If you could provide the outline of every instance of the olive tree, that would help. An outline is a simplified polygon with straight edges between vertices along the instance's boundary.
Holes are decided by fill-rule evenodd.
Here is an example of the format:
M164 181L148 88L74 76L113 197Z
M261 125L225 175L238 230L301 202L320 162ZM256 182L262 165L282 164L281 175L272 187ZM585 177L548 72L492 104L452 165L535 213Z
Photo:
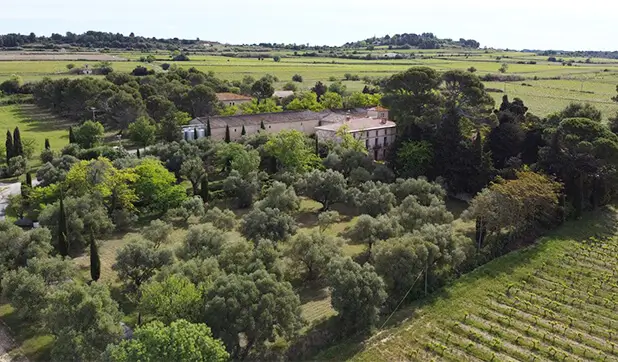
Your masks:
M291 239L287 252L289 257L295 264L300 265L307 281L321 278L326 271L328 265L332 259L342 255L342 251L341 247L343 243L340 239L318 232L300 233Z
M337 311L342 330L348 333L370 330L378 320L380 309L386 298L385 286L383 280L368 262L362 267L348 257L332 260L328 268L328 284L332 291L331 301L333 308Z
M337 171L329 170L324 171L314 170L305 175L299 182L298 185L299 190L302 190L303 194L323 204L322 210L324 211L328 210L333 203L344 201L346 196L346 181L343 175Z
M289 339L297 333L302 325L300 311L300 301L289 283L276 280L273 275L264 270L259 270L250 274L230 274L220 276L208 290L205 294L203 307L204 313L204 320L212 329L214 336L221 339L234 360L245 360L255 349L264 347L265 343L279 337Z

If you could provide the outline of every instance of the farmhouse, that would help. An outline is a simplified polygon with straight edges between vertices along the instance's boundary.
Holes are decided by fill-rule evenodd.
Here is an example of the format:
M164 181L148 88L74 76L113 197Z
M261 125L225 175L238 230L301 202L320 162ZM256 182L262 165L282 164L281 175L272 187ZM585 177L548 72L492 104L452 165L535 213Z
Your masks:
M252 98L248 96L236 94L234 93L229 93L225 92L227 93L216 93L217 98L219 102L223 103L226 106L231 106L238 105L243 103L247 103L252 101Z
M208 121L210 118L211 137L215 139L224 139L226 125L229 126L230 134L230 139L233 141L240 139L243 125L247 136L261 131L262 123L264 126L264 132L271 133L275 133L284 130L296 130L302 132L307 135L314 135L317 126L331 124L343 124L346 118L351 116L360 117L366 115L366 109L358 109L347 112L341 111L332 111L328 110L319 112L308 111L310 110L245 115L202 117L196 118L191 121L188 126L183 127L183 133L186 140L193 140L197 132L198 139L204 137Z
M342 127L347 127L347 132L351 134L356 139L363 141L370 155L375 160L384 160L388 146L394 142L396 133L396 124L386 118L374 118L369 116L361 117L356 117L348 116L343 123L328 124L316 127L316 136L321 140L338 140L337 131Z

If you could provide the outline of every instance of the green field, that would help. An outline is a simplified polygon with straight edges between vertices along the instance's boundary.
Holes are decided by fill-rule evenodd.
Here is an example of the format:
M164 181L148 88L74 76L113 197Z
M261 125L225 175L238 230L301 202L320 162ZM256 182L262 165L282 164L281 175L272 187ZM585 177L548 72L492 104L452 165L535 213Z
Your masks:
M423 300L396 313L384 329L362 344L351 342L334 347L318 356L318 360L392 361L408 360L421 361L531 361L538 360L577 361L586 360L601 361L618 359L617 337L618 333L618 308L616 279L618 240L615 235L618 214L614 208L608 208L576 221L570 222L532 246L497 259L459 279L427 300Z
M530 53L477 50L473 51L455 50L397 50L398 53L414 54L415 59L385 59L363 60L326 57L317 57L295 56L289 51L272 51L282 57L280 62L275 62L270 58L265 59L230 57L214 55L190 55L190 62L170 62L168 52L153 53L157 60L154 64L139 63L138 58L151 53L119 53L115 55L130 60L111 62L117 72L129 72L138 65L144 65L159 71L162 63L169 62L185 68L194 67L202 71L212 71L222 79L239 80L248 75L258 78L266 74L276 75L280 81L275 85L279 89L296 74L303 75L304 83L296 83L300 89L310 89L318 80L330 84L329 78L343 79L345 73L371 77L386 77L414 66L428 66L441 71L456 69L465 70L473 66L481 76L489 73L497 74L502 62L509 64L506 75L520 75L526 80L514 82L488 82L486 86L504 91L506 93L491 93L498 100L505 94L514 97L521 97L529 107L531 112L541 117L561 109L573 101L584 101L592 103L603 111L605 118L618 112L618 105L609 99L615 95L618 82L618 60L594 58L587 64L586 59L565 57L565 61L572 60L576 62L570 67L557 62L548 62L547 57ZM44 76L59 77L67 76L66 64L72 63L79 67L88 64L92 65L97 62L77 61L0 61L0 82L14 74L20 75L25 81L34 81ZM372 51L358 50L355 55L371 54L380 57L394 51L383 48ZM366 84L362 81L344 81L349 91L360 91ZM537 64L516 64L533 60Z
M40 163L38 156L43 149L45 138L49 139L52 149L59 150L68 143L68 129L71 124L54 116L47 112L42 110L31 104L16 105L0 106L0 130L5 134L7 130L13 131L15 127L19 127L22 139L23 141L33 140L34 148L34 156L31 160L29 166L32 167L37 167Z

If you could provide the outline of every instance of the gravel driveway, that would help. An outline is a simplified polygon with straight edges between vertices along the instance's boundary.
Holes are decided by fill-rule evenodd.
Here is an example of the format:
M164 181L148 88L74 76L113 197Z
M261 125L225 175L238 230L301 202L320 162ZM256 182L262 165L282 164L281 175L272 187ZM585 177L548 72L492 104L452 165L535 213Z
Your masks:
M20 194L21 190L21 182L13 183L0 183L0 220L3 220L5 217L6 209L8 205L8 196L13 195Z

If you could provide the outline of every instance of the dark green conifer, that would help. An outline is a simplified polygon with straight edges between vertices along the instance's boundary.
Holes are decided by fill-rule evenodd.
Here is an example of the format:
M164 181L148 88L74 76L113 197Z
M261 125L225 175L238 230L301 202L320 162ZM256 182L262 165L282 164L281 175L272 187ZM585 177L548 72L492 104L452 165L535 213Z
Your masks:
M98 247L96 241L94 237L94 234L91 230L90 241L90 271L92 280L96 282L99 280L101 271L101 264L100 257L98 251Z
M10 130L7 130L5 146L6 148L6 162L8 166L8 164L10 159L14 156L13 153L14 149L13 142L13 138L11 134Z
M226 125L225 134L225 141L226 143L230 143L231 139L230 138L230 134L229 125Z
M23 156L24 152L23 151L23 144L22 144L20 132L18 127L16 127L13 133L13 155L16 156Z
M57 244L59 254L64 257L68 256L69 246L67 237L68 233L67 222L64 207L62 191L61 190L59 210L58 227L58 246Z
M200 195L204 203L209 201L209 185L208 176L206 175L202 178L201 182Z
M74 143L76 142L73 130L73 129L72 125L69 129L69 143Z
M211 131L210 118L208 118L207 121L207 125L205 133L205 137L210 137L211 135Z

